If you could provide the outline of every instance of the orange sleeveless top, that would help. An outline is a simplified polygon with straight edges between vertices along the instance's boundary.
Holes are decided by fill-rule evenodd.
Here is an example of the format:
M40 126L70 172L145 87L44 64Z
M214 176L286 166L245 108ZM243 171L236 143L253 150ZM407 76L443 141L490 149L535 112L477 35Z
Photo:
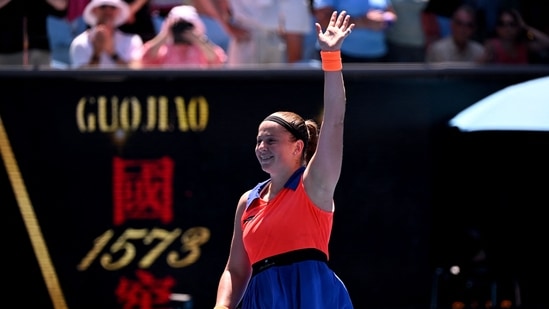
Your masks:
M266 202L260 198L260 192L268 184L270 180L260 183L250 192L246 209L241 218L241 227L243 231L243 242L251 263L253 264L266 258L279 254L299 249L314 248L321 250L329 258L328 247L333 221L333 212L327 212L314 205L305 192L302 180L303 166L289 179L284 188L270 201Z

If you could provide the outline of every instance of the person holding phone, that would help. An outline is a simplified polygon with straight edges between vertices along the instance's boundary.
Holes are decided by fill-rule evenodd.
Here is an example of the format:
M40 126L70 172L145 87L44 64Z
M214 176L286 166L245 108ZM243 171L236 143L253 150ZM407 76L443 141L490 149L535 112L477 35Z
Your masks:
M146 42L143 46L141 65L144 67L155 67L153 66L165 67L184 66L206 68L223 65L226 61L227 57L225 51L219 46L208 40L207 36L205 32L205 27L194 7L189 5L180 5L172 8L163 24L159 33L152 39Z

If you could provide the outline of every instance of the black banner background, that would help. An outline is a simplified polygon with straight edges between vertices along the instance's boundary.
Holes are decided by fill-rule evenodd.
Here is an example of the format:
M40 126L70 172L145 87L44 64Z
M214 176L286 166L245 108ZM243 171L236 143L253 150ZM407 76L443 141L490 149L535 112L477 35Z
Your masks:
M214 303L217 283L227 257L236 202L242 193L267 177L259 168L253 150L257 125L268 114L277 110L292 110L310 118L320 117L322 102L322 73L314 70L299 73L288 71L213 72L194 74L190 72L81 72L75 75L64 72L10 72L0 75L3 86L0 115L20 171L68 308L122 308L114 292L121 276L134 277L138 258L145 253L138 248L136 258L127 266L115 271L106 270L95 260L86 271L77 271L77 266L94 245L94 240L111 228L116 237L128 228L160 228L170 231L176 228L207 227L211 233L209 240L200 247L200 257L188 267L174 268L167 266L164 254L148 269L157 277L172 276L178 281L172 292L192 294L195 309L211 308ZM433 206L437 173L432 169L444 164L439 147L446 122L464 108L508 85L541 75L535 71L511 71L507 74L468 70L435 72L427 70L371 70L350 68L346 73L348 103L346 125L344 162L341 180L336 193L336 212L331 244L331 265L348 287L357 308L426 307L430 301L432 270L438 256L431 246L444 236L433 234L433 208L445 207L444 202ZM80 99L99 96L125 98L135 96L144 107L148 97L183 97L187 103L191 98L204 96L209 106L208 126L203 132L134 131L122 147L113 142L112 134L79 131L76 122L77 105ZM149 220L127 222L121 226L113 226L113 158L138 159L157 159L166 156L174 160L173 199L174 221L168 224ZM5 294L22 307L56 308L45 282L6 169L4 163L0 167L1 204L6 212L3 256L7 273Z

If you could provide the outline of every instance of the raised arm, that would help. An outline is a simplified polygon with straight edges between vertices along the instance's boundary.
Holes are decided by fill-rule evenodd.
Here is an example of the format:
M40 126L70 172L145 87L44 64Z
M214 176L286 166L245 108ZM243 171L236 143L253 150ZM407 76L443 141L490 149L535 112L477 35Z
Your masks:
M341 171L342 166L344 122L346 99L344 83L341 69L340 48L344 40L351 32L354 27L350 22L350 16L343 10L339 15L334 10L324 33L320 24L316 24L319 45L321 49L322 64L324 72L324 109L317 148L304 173L304 183L306 191L314 203L319 207L328 211L332 210L333 196Z
M528 48L535 53L539 53L549 49L549 35L544 32L533 27L527 24L524 20L521 14L516 10L514 10L518 19L519 25L526 33L528 38Z

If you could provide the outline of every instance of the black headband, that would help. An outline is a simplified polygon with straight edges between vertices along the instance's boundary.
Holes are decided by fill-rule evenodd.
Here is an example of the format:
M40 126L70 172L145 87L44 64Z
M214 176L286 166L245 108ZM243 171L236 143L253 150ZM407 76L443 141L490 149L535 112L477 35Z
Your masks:
M271 115L264 119L264 121L272 121L277 123L283 127L293 135L296 139L301 140L306 144L308 143L308 136L306 131L304 132L299 132L301 131L297 128L296 128L294 124L289 122L278 116Z

